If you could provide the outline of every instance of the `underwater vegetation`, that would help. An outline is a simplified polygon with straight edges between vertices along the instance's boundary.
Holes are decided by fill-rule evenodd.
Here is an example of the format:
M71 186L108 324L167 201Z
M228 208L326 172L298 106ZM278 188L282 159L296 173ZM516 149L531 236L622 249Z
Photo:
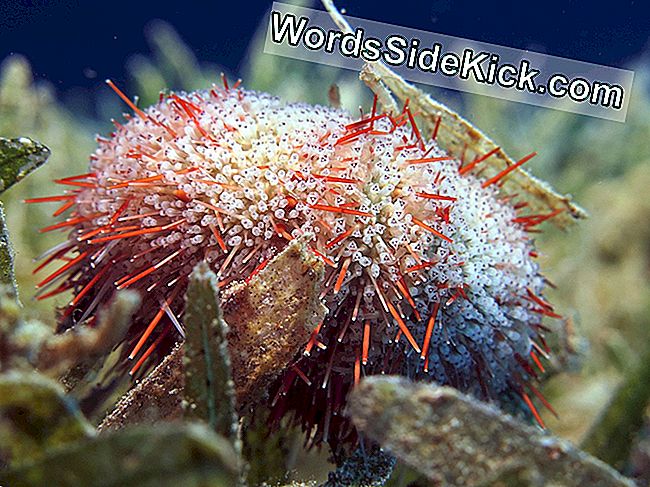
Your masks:
M15 485L121 485L149 484L189 485L459 485L635 485L615 470L643 481L648 474L647 406L650 363L646 352L650 262L647 197L649 127L647 90L637 90L628 124L613 126L556 112L531 117L499 102L468 96L463 107L476 125L501 142L501 148L456 114L380 66L366 66L358 82L350 73L308 84L283 59L271 66L251 55L246 85L290 99L309 87L302 100L331 107L287 102L226 82L210 89L219 70L203 69L168 26L158 23L152 31L159 65L141 56L130 61L142 108L112 85L133 112L94 148L91 134L108 130L97 121L78 120L43 87L31 83L28 63L17 56L3 63L0 104L0 173L8 223L2 219L0 325L0 483ZM593 216L565 234L556 230L586 216L578 206L523 171L542 159L536 173L576 195ZM348 99L368 107L359 117L338 107ZM49 265L49 273L32 273L36 256ZM532 146L541 154L512 161L505 153L529 154ZM277 85L277 70L293 73L285 84ZM583 451L554 435L582 442Z

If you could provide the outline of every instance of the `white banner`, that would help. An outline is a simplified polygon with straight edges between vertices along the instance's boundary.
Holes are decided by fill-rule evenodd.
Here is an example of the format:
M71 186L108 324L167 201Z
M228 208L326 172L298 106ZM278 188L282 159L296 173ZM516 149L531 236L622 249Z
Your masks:
M351 17L346 17L355 32L342 33L327 13L323 11L274 2L270 15L264 51L268 53L359 71L365 62L379 61L384 63L410 81L438 86L617 121L624 123L634 75L632 71L599 65L522 50Z

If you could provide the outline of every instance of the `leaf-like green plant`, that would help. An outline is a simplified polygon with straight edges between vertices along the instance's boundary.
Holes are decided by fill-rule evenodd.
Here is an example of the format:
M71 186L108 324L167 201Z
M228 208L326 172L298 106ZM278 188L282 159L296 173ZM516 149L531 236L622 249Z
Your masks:
M0 457L4 454L12 464L20 464L43 457L47 449L61 446L80 439L93 437L95 430L84 418L75 402L65 394L60 385L44 376L35 372L24 372L13 371L0 375Z
M206 263L199 263L190 276L190 281L186 295L186 304L184 322L187 334L184 344L184 354L186 417L206 420L210 427L230 440L235 445L239 445L238 432L238 419L235 408L235 394L227 342L226 338L228 327L224 320L219 302L217 280L216 276Z
M530 485L545 485L621 487L633 487L634 483L618 474L614 469L560 439L523 424L495 408L451 388L427 384L416 384L402 377L375 376L364 379L352 393L350 401L350 414L356 426L367 435L437 485L486 486L497 480L514 477L523 480Z
M650 353L646 353L635 367L628 372L626 378L616 391L605 409L595 423L581 445L585 451L618 468L624 468L633 444L631 440L643 425L645 414L650 398Z
M6 139L0 137L0 194L46 162L50 154L50 150L45 146L26 137L14 139Z
M188 487L196 486L211 487L230 487L236 484L239 469L237 456L226 439L216 435L201 424L159 424L152 426L136 426L129 429L100 435L71 444L64 448L50 450L39 460L0 473L0 481L12 486L37 487L48 485L64 487L96 486L101 487L135 487L169 485Z
M0 194L46 162L50 154L49 149L41 144L25 137L14 139L0 138ZM17 296L17 290L14 271L14 255L6 225L3 205L0 201L0 283L10 284Z

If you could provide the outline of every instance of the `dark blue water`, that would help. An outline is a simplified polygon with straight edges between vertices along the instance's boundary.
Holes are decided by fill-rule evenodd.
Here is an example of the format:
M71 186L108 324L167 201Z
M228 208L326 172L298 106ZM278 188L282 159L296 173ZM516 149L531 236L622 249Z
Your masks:
M72 0L0 0L0 59L14 52L26 55L33 65L36 75L47 79L63 90L76 86L93 87L107 77L124 79L126 58L135 53L149 54L144 31L150 19L161 18L171 23L195 52L199 60L215 62L236 73L252 35L271 3L257 0L204 1L188 0L169 2L110 0L105 2ZM642 1L509 1L505 2L448 0L427 1L401 0L395 2L361 1L338 1L339 7L345 7L350 15L520 48L526 48L585 61L621 67L647 49L650 35L650 10Z

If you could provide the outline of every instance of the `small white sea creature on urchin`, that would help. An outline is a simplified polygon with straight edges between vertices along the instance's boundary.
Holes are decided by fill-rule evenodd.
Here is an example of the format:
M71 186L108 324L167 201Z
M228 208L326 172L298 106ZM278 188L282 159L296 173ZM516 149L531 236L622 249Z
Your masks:
M124 287L139 290L145 301L127 335L122 367L133 375L142 373L184 335L182 316L188 276L198 261L206 260L219 277L221 287L253 277L293 239L306 234L313 235L309 249L328 265L322 298L330 312L278 384L272 402L277 418L292 409L303 426L317 428L316 440L343 442L356 436L342 413L346 395L363 374L398 373L448 384L481 398L525 404L541 424L529 392L548 405L532 383L546 353L542 316L558 317L543 296L545 282L535 261L536 251L528 231L560 211L526 216L520 213L526 205L500 193L498 186L511 171L533 157L533 153L489 179L481 176L482 163L494 154L495 150L466 163L449 155L419 131L407 102L401 113L378 113L376 99L371 111L357 119L342 110L298 103L288 105L269 95L227 86L206 91L162 95L159 103L142 111L109 82L135 113L108 138L100 138L88 173L56 181L71 188L62 195L28 200L32 202L62 201L54 216L72 211L66 219L42 230L69 230L68 239L45 254L41 268L57 259L65 263L38 284L40 298L72 290L75 296L61 314L61 330L95 318L99 304Z

